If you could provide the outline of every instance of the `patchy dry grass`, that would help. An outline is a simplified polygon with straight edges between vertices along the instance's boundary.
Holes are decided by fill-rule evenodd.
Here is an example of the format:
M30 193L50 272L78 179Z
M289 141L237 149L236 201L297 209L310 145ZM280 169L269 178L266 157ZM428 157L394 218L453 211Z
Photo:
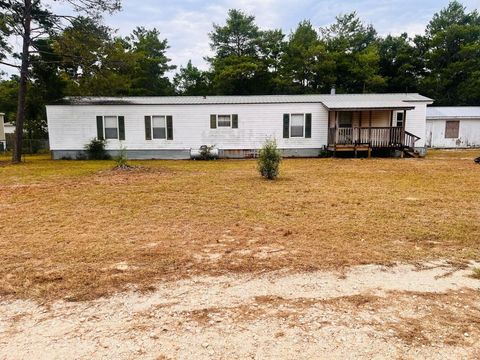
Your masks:
M426 159L306 159L284 160L280 179L272 183L258 177L255 161L132 161L138 168L133 171L110 171L114 162L52 161L46 156L28 157L26 164L10 165L3 159L0 171L0 295L47 300L63 297L73 300L87 299L109 294L134 284L147 289L156 279L186 276L199 273L252 272L281 269L308 270L372 263L390 263L396 261L418 262L440 258L458 262L480 258L480 167L472 161L480 151L435 151Z
M480 281L480 268L474 268L472 271L472 278L479 279Z

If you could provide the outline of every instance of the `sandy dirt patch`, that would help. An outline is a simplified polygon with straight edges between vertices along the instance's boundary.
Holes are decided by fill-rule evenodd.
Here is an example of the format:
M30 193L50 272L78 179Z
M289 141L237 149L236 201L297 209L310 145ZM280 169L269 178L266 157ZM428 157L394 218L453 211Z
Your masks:
M131 291L92 301L76 302L57 301L47 306L20 300L0 302L0 359L133 359L274 359L349 358L382 359L387 358L472 359L480 357L480 281L469 277L472 269L457 269L446 263L437 262L420 266L402 265L391 267L372 265L353 267L343 273L327 272L298 273L272 272L261 275L236 275L217 277L197 277L186 280L160 283L150 292Z

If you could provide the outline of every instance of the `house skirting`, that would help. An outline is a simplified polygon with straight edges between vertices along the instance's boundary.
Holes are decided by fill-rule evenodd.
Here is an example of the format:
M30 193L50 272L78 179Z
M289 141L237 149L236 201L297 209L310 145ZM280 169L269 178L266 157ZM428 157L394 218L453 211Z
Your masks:
M157 149L155 150L126 150L128 159L135 160L161 159L170 160L184 160L192 158L190 149ZM241 149L233 150L229 150L219 149L218 154L219 158L234 159L239 159L255 157L258 155L258 149L252 150ZM299 148L295 149L279 149L284 157L318 157L322 149L323 148ZM52 150L51 152L53 160L70 159L82 159L86 158L86 154L84 150ZM107 152L112 158L119 155L120 151L116 150L107 150Z
M159 150L126 150L128 159L137 160L160 159L170 159L175 160L190 159L190 150L186 149L173 150L161 149ZM52 150L52 159L56 160L63 159L79 159L86 158L86 152L83 150ZM118 156L121 152L118 150L107 150L107 152L112 158Z

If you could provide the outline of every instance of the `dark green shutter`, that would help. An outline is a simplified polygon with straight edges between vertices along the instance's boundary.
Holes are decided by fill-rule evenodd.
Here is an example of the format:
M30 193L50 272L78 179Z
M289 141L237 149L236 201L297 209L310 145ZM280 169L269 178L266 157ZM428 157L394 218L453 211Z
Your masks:
M151 127L151 116L145 116L145 136L146 140L152 140Z
M173 118L172 116L168 116L166 117L167 135L167 140L173 140Z
M233 114L232 117L232 128L238 128L238 114Z
M305 121L305 138L311 138L311 132L312 118L312 114L310 113L308 113L304 116L306 116Z
M215 129L217 124L216 119L216 115L212 114L211 116L210 114L210 127L211 129Z
M119 140L125 140L125 123L124 116L120 116L118 117L119 135Z
M103 126L103 118L102 116L98 116L96 117L97 127L97 138L98 140L102 140L104 139Z
M284 114L283 117L283 138L289 138L289 129L290 115L288 114Z

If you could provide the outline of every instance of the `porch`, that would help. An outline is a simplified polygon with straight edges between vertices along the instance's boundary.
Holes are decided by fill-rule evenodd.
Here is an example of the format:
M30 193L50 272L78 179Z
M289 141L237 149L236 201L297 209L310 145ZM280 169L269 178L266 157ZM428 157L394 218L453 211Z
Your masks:
M401 156L405 153L414 156L415 142L421 138L405 130L405 124L407 120L407 108L396 108L392 109L345 111L329 111L328 145L327 149L335 153L338 151L347 151L354 152L356 157L358 151L367 151L370 157L372 150L397 150L401 151Z

